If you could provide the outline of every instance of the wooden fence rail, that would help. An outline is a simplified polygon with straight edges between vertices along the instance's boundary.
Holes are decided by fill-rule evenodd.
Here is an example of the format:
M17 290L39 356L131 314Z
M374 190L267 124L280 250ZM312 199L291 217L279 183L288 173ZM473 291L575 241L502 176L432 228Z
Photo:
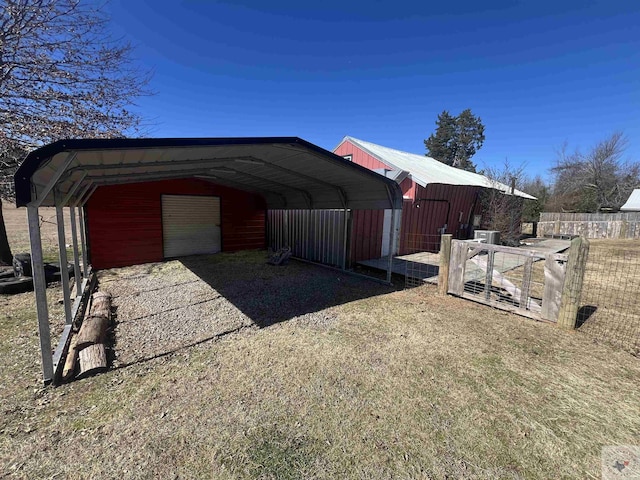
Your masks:
M585 264L588 253L588 241L582 237L573 240L568 254L554 253L451 239L443 237L442 242L439 277L439 292L451 294L539 320L557 322L564 328L574 328L580 299Z

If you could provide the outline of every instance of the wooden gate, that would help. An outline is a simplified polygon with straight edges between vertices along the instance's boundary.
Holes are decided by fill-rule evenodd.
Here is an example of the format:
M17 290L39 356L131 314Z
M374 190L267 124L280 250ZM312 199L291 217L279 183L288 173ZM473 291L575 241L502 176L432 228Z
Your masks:
M530 249L517 248L486 244L470 241L453 240L451 244L448 284L448 292L455 295L535 319L556 322L561 304L568 254L546 253Z

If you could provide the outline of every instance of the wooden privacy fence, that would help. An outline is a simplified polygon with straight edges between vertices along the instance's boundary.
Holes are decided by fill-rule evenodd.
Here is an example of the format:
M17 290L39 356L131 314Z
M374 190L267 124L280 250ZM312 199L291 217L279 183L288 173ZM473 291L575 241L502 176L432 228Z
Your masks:
M573 239L569 254L549 253L529 249L508 247L461 240L452 240L450 235L444 235L442 241L439 274L439 288L441 293L447 293L539 320L554 322L565 328L574 328L577 314L589 242L582 238Z
M640 238L640 212L612 213L556 213L542 212L537 227L537 235L541 237L554 235L581 236L588 238L610 238L614 239L635 238Z

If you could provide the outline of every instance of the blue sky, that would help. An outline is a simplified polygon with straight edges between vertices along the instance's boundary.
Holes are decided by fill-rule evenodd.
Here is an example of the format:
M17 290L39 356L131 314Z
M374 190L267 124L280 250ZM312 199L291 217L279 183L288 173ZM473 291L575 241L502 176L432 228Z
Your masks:
M345 134L414 153L425 153L423 141L434 130L436 117L444 108L455 115L467 107L480 116L486 127L486 143L473 159L479 167L500 165L506 157L514 165L526 164L529 173L547 176L557 148L565 142L584 150L618 129L629 137L628 158L640 161L640 2L630 1L485 1L429 2L381 1L355 2L327 0L321 2L257 1L225 2L203 1L114 0L109 5L114 31L134 43L139 64L155 71L151 87L157 94L139 101L140 112L153 121L150 136L167 137L204 136L299 136L331 151Z

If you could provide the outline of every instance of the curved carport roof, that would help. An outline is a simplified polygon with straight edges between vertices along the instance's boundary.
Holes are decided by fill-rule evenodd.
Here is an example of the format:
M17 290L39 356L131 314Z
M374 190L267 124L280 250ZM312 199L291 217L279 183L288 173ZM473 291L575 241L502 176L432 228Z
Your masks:
M270 209L392 209L394 213L402 207L402 193L396 182L296 137L271 138L116 139L61 140L31 152L14 175L17 206L27 206L35 293L44 381L48 384L60 371L64 352L68 345L73 323L79 309L84 308L89 290L87 252L84 229L80 227L84 274L84 280L80 283L80 268L75 215L78 210L80 226L83 222L82 206L99 186L182 178L199 178L219 184L262 195ZM52 356L44 267L38 213L39 206L56 206L61 275L65 314L65 326L57 348ZM63 209L70 206L76 285L76 295L73 301L68 278Z
M219 184L262 195L270 209L377 209L402 208L402 195L397 183L297 137L261 137L256 138L89 139L83 140L62 140L32 151L15 174L16 198L17 206L62 206L82 204L99 185L133 183L164 179L197 177Z

